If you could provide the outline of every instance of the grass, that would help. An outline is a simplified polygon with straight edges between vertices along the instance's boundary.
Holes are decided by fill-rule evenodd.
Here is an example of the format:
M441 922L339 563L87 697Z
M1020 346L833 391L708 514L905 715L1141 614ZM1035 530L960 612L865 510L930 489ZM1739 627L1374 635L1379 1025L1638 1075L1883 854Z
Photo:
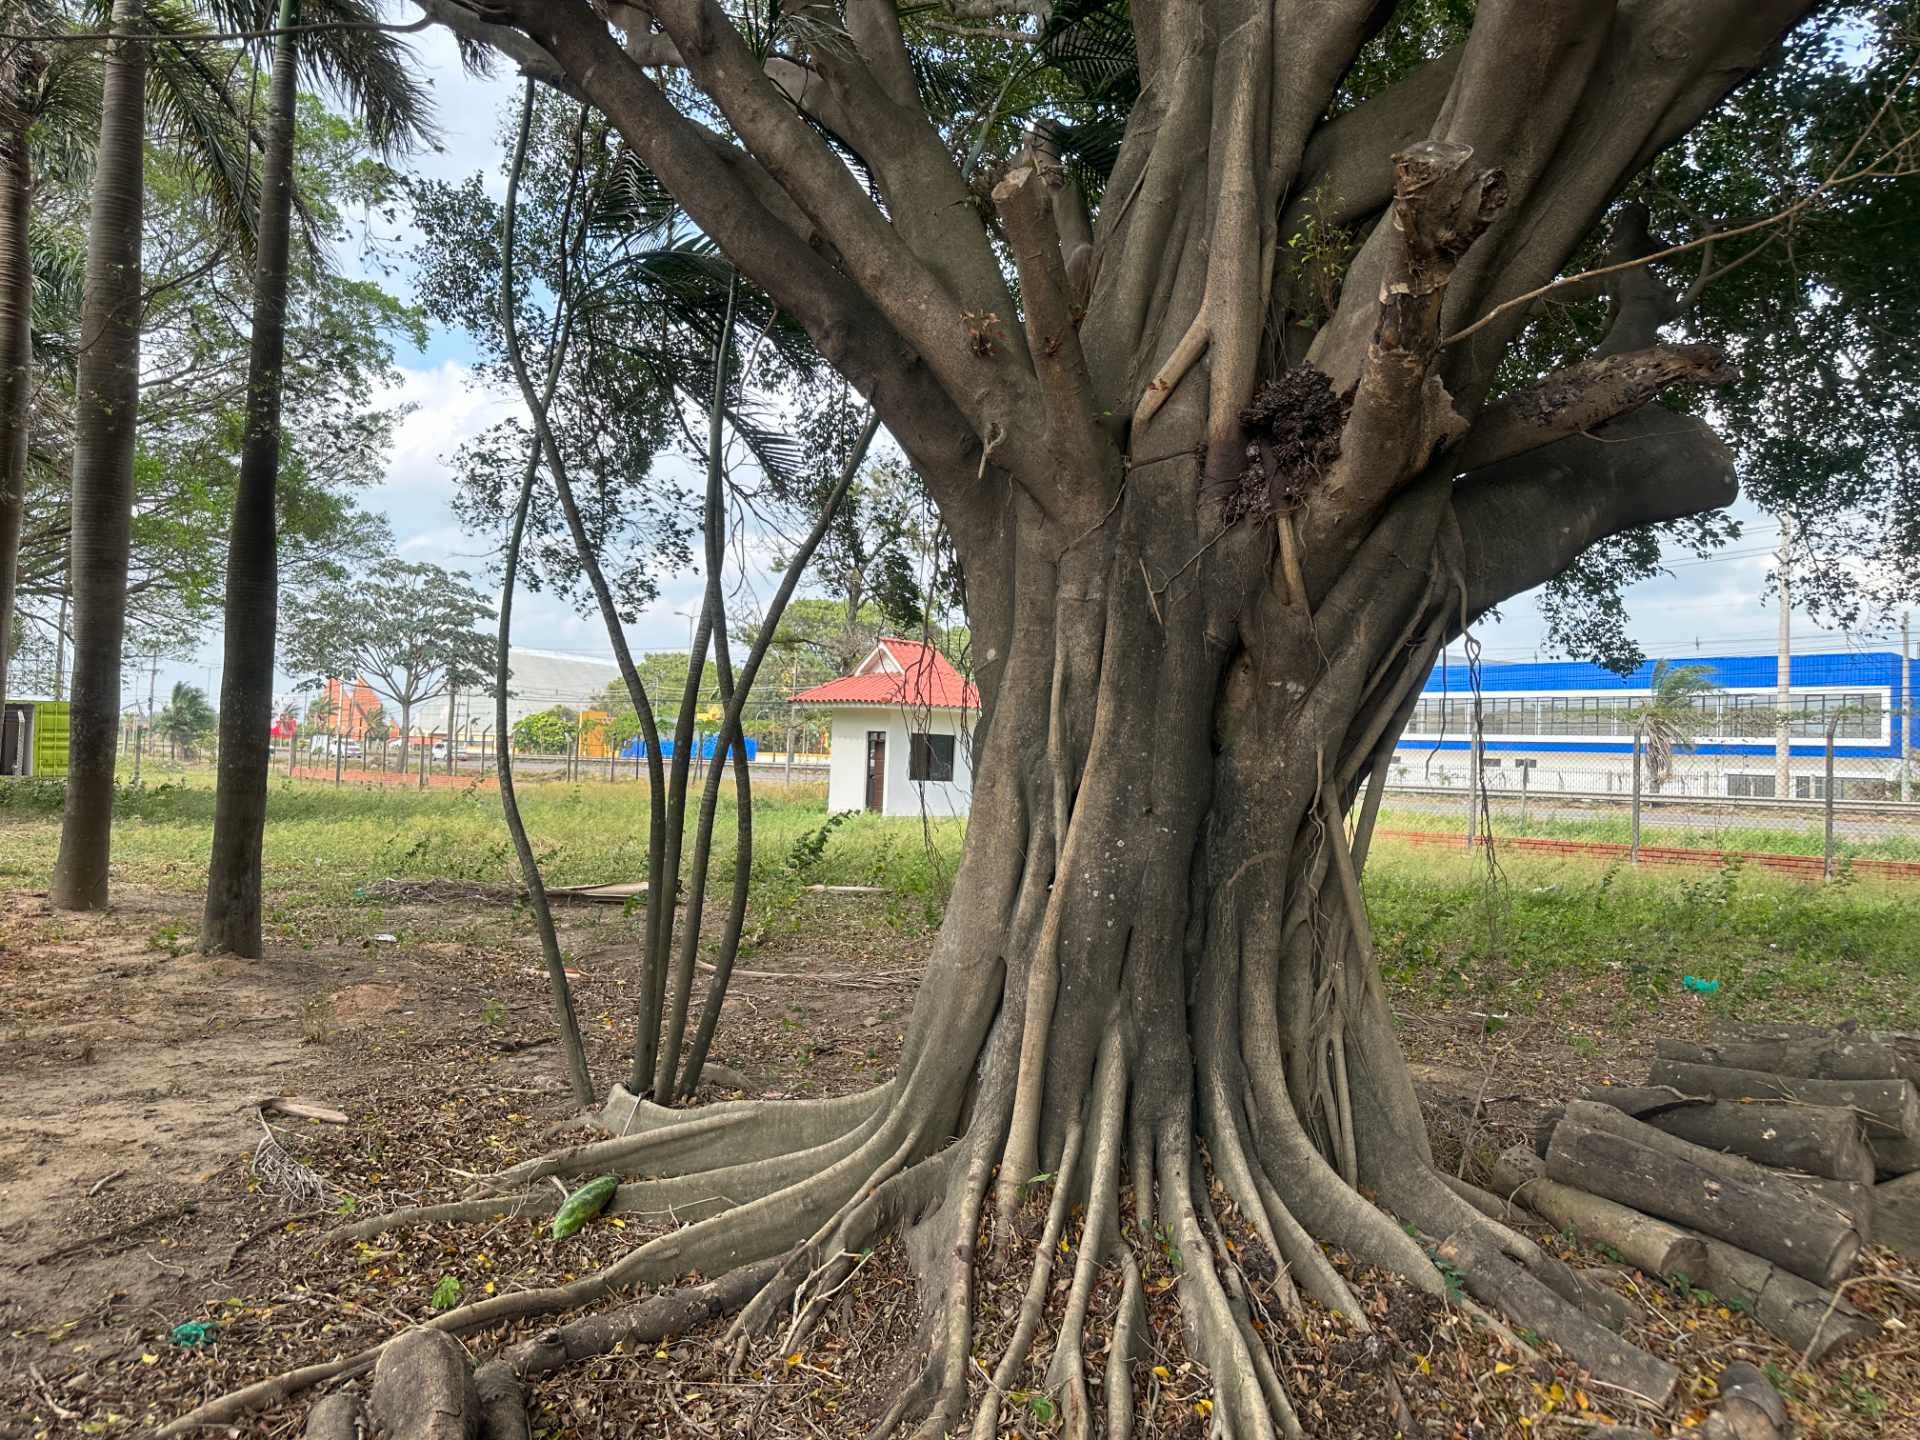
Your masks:
M1490 888L1484 859L1381 839L1367 867L1368 900L1384 971L1400 995L1434 1005L1463 999L1499 1009L1561 1004L1604 1007L1620 1025L1684 1000L1683 975L1721 982L1708 1007L1752 1018L1856 1018L1865 1023L1920 1023L1920 885L1849 877L1824 886L1731 863L1710 872L1680 872L1509 851L1499 857L1503 880ZM333 785L274 779L265 852L270 927L281 939L363 938L388 927L382 905L367 892L381 881L455 880L510 887L519 881L494 790ZM822 785L762 788L754 815L754 901L759 928L780 927L805 883L884 885L881 919L904 934L937 924L962 843L964 823L851 815L828 823ZM643 784L541 780L522 786L522 807L548 882L558 885L637 879L645 875L648 817ZM116 882L193 895L203 888L214 802L205 772L187 771L119 793L114 854ZM57 849L61 789L57 780L0 783L0 883L43 888ZM724 896L734 868L734 809L722 799L709 891Z
M1712 871L1675 871L1507 852L1499 857L1500 878L1490 883L1486 859L1382 840L1367 867L1368 904L1384 973L1391 983L1429 1001L1471 999L1491 1009L1527 1011L1572 1001L1611 1010L1604 1018L1622 1025L1679 1003L1704 1004L1711 1012L1751 1019L1859 1020L1871 1026L1920 1023L1920 886L1843 878L1826 886L1730 862ZM1688 975L1719 986L1703 998L1682 987Z
M1641 836L1643 845L1702 850L1820 856L1824 849L1823 821L1816 812L1801 826L1747 822L1734 815L1718 823L1670 819L1659 805L1643 810ZM1631 817L1619 806L1578 818L1529 816L1523 824L1518 818L1516 800L1504 794L1489 808L1495 836L1530 836L1627 846L1631 838ZM1835 853L1841 859L1920 860L1920 835L1895 833L1869 836L1848 833L1848 826L1863 823L1863 817L1843 813L1836 830ZM1464 804L1452 809L1383 806L1379 823L1382 828L1428 833L1457 833L1464 825ZM1553 803L1552 796L1536 796L1536 808Z
M381 930L379 909L367 906L367 889L381 881L456 880L511 887L520 883L496 790L476 787L419 791L407 786L342 786L276 777L271 790L263 860L271 928L292 939L321 924L331 934ZM960 853L962 821L854 815L827 826L824 785L797 785L757 796L754 813L752 870L756 894L764 905L805 883L886 885L893 919L935 923ZM518 787L522 811L546 880L551 885L606 883L646 878L649 797L644 783L541 779ZM187 771L155 784L119 789L112 860L115 882L175 891L203 891L213 817L213 790L205 772ZM44 887L57 853L62 785L51 780L0 783L0 881ZM735 873L736 812L728 785L719 806L708 894L724 895Z

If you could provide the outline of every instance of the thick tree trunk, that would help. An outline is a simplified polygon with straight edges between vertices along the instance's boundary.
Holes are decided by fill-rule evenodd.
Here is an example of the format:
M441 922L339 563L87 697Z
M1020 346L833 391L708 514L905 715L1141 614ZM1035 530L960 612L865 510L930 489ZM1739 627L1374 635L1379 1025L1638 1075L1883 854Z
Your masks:
M283 368L288 301L297 64L292 26L298 16L297 0L280 0L261 188L248 385L248 406L229 542L216 804L201 948L257 958L263 953L261 866L271 753L272 698L277 617L277 485L280 463Z
M0 81L0 195L0 714L4 711L15 612L29 436L33 360L31 334L33 275L29 243L32 185L27 90L41 63L35 52L17 41Z
M58 909L101 909L107 903L132 507L141 320L145 57L138 0L114 0L110 27L116 38L108 43L91 213L76 392L70 570L72 575L74 648L68 774L61 841L49 897Z

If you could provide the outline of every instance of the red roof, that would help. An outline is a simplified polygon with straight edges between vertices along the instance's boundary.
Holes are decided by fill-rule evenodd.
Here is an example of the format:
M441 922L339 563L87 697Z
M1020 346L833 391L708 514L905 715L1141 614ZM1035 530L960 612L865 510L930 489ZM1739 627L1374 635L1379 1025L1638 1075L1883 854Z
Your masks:
M978 687L965 679L933 645L890 637L881 639L871 654L850 674L792 696L789 703L811 705L898 706L915 709L980 709Z

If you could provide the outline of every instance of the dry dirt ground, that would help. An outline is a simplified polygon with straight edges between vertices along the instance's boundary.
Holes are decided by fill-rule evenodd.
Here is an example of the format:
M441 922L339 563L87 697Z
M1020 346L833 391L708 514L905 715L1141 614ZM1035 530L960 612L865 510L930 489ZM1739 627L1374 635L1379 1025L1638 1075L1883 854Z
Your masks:
M221 1391L371 1343L449 1302L572 1277L621 1253L648 1231L641 1222L600 1221L558 1247L524 1217L461 1229L434 1226L316 1250L313 1241L346 1218L457 1196L469 1176L543 1152L568 1114L533 938L500 898L426 885L384 896L392 933L444 937L279 950L263 963L203 958L187 948L199 907L192 895L121 890L108 916L52 915L42 894L14 893L0 904L0 1437L138 1434ZM901 1256L889 1243L871 1254L822 1329L797 1351L764 1344L741 1373L722 1368L708 1333L578 1367L536 1388L536 1436L858 1435L885 1398L909 1380L916 1318ZM1568 1366L1374 1275L1353 1275L1388 1340L1364 1343L1318 1311L1301 1327L1268 1316L1275 1353L1310 1436L1393 1436L1396 1387L1426 1436L1569 1435L1618 1406ZM929 937L867 898L820 895L783 914L736 983L714 1053L757 1096L831 1095L871 1084L891 1068ZM1920 1437L1920 1279L1874 1250L1850 1299L1896 1322L1884 1345L1801 1376L1792 1357L1716 1299L1613 1270L1606 1277L1635 1306L1634 1339L1681 1364L1689 1386L1668 1415L1634 1417L1674 1435L1698 1425L1716 1370L1734 1357L1777 1366L1806 1435ZM1599 1036L1577 1056L1526 1023L1490 1037L1476 1014L1441 1010L1407 1016L1404 1032L1443 1151L1525 1135L1542 1104L1600 1080L1642 1074L1652 1035ZM614 907L568 906L560 917L601 1084L621 1073L636 922ZM1183 1356L1172 1289L1178 1254L1141 1238L1155 1346L1136 1368L1144 1436L1203 1436L1210 1379ZM984 1266L978 1355L991 1367L1007 1328L995 1300L1025 1287L1025 1261L1004 1273ZM1058 1429L1045 1387L1010 1396L1001 1432L1038 1438ZM1225 1217L1224 1229L1254 1305L1270 1295L1271 1261ZM227 1434L295 1435L303 1404L253 1415ZM264 1103L291 1097L346 1112L344 1126L287 1117ZM1116 1286L1104 1284L1094 1307L1088 1358L1096 1372ZM1699 1013L1676 1006L1667 1034L1704 1028ZM499 1329L465 1338L482 1355L515 1332ZM1051 1341L1042 1337L1031 1372L1038 1387Z

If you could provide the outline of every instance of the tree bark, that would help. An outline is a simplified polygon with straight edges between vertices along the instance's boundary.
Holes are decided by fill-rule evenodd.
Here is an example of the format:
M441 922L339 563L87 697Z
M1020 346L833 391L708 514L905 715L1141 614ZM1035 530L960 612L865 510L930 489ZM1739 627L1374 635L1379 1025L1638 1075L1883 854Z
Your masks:
M1829 1353L1866 1343L1880 1334L1880 1324L1843 1298L1745 1249L1702 1235L1707 1255L1705 1270L1689 1273L1689 1278L1701 1280L1716 1297L1744 1305L1763 1329L1816 1362Z
M282 432L283 369L288 301L298 64L293 27L299 0L280 0L269 96L256 255L246 417L229 539L215 813L201 941L202 949L255 958L262 956L262 847L267 808L278 590L277 500Z
M19 568L19 552L24 516L33 370L31 327L33 276L29 238L32 197L29 90L44 60L23 42L15 42L0 78L0 714L4 714Z
M76 389L70 570L73 582L74 659L70 717L69 766L60 846L49 897L56 909L91 910L107 906L129 553L139 378L146 63L138 0L114 0L103 85L100 133L96 155Z

